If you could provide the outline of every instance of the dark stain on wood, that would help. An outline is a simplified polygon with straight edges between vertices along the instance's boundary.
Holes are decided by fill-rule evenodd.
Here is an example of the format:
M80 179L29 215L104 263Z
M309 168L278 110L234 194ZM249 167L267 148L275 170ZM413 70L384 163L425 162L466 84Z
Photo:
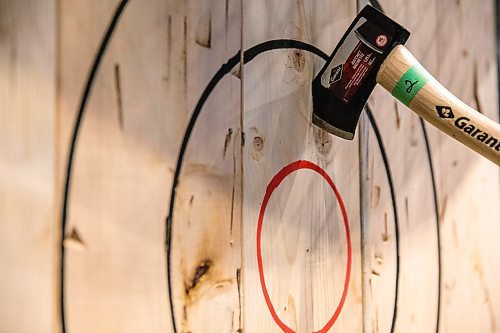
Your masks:
M313 130L314 138L315 145L317 150L321 155L325 156L329 154L331 150L332 146L331 136L325 131L321 129L314 126Z
M77 241L79 243L84 244L84 243L79 233L76 228L72 228L72 229L68 237L74 241Z
M200 263L196 268L194 273L191 279L190 278L190 283L185 286L185 293L189 296L193 289L195 289L199 284L202 280L208 273L213 264L212 260L207 259L200 262Z
M241 280L241 268L237 268L236 273L237 288L238 294L238 307L239 311L238 326L238 330L235 332L242 332L242 309Z
M223 151L223 158L225 158L227 151L227 150L229 143L231 140L233 132L233 129L231 128L229 128L225 138L224 146Z
M301 72L303 71L305 67L306 59L304 53L304 51L298 49L294 49L292 55L292 61L293 67L297 72Z
M483 114L483 110L479 95L478 70L478 66L477 62L474 63L473 72L473 95L476 106L477 111Z
M229 0L225 0L225 28L226 36L227 36L229 21Z
M81 236L79 231L78 231L76 227L73 227L69 233L66 236L64 240L64 246L68 248L71 248L77 250L81 250L85 249L86 245Z
M381 193L381 187L376 185L373 187L372 196L372 207L375 208L379 205Z
M115 88L117 104L118 116L118 121L120 129L123 130L124 128L123 102L122 95L121 76L121 72L119 63L115 63L114 68L114 76Z
M183 307L183 317L184 325L187 321L187 307L185 304Z
M416 134L416 127L414 119L412 119L410 125L410 146L413 147L417 147L419 142L418 138Z
M264 140L263 138L259 136L255 136L252 141L253 141L252 159L258 161L261 159L262 155L262 151L264 147Z
M261 137L257 136L255 136L253 142L253 146L256 151L261 152L263 148L264 144L264 140Z
M394 102L395 115L396 119L396 125L397 129L400 129L401 123L401 119L399 113L398 102L396 99Z
M195 40L196 44L206 48L211 48L212 28L212 19L211 14L209 11L206 15L201 17L196 30Z
M384 232L382 234L382 240L383 242L387 242L389 240L388 227L388 215L386 211L384 214Z
M440 221L444 221L444 218L446 213L448 198L448 196L445 196L443 200L443 202L441 206L440 218L439 219Z

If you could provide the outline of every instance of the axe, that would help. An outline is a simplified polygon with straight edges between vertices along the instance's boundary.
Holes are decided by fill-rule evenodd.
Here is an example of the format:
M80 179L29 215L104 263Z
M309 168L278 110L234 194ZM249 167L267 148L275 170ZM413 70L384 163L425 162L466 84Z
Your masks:
M424 119L439 129L500 166L500 125L467 105L456 97L427 72L404 45L410 34L406 29L373 7L365 6L357 16L334 50L329 59L314 79L312 85L313 107L313 124L336 136L349 140L353 139L360 114L371 92L378 83L404 104Z

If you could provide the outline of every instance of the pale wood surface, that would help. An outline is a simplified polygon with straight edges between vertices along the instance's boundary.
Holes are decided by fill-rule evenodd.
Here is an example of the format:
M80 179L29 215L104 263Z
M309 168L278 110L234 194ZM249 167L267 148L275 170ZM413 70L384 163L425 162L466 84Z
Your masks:
M56 72L55 44L56 40L55 21L55 1L50 0L44 1L0 1L0 8L0 289L0 332L52 332L56 314L54 292L56 285L53 274L57 266L57 224L55 218L55 202L54 161L56 149L55 140Z
M69 239L66 243L66 315L68 332L136 332L148 327L152 331L166 331L170 325L167 313L165 260L163 252L163 242L166 194L172 162L166 158L175 155L175 144L185 122L185 114L181 108L178 112L171 112L166 94L167 52L167 5L162 1L131 1L126 11L107 52L95 82L80 135L74 166L67 235L76 230L82 243ZM64 1L58 6L59 18L59 58L58 71L60 79L58 122L58 175L61 179L57 189L62 189L62 175L65 166L70 133L83 87L95 53L118 1ZM122 124L120 124L120 105L118 97L116 66L119 66ZM174 126L178 127L177 136L173 136ZM170 140L172 145L165 145Z
M67 234L67 332L173 332L167 295L164 237L170 187L180 141L190 115L203 89L217 69L239 50L270 39L291 38L309 42L329 54L356 13L355 1L274 1L130 0L103 62L88 105L75 160ZM257 217L267 184L280 169L294 160L308 159L325 169L338 187L349 215L353 255L351 278L346 303L331 332L390 332L395 294L396 252L395 221L386 172L373 129L365 120L358 132L363 141L348 142L328 135L311 125L310 81L324 62L303 50L274 50L258 56L242 69L236 66L219 84L207 102L188 147L178 189L173 240L173 294L178 332L280 332L263 299L256 257ZM58 332L58 234L63 175L70 134L82 90L92 59L118 1L42 1L0 1L0 64L4 74L0 83L0 169L0 332ZM498 167L427 125L437 185L442 257L441 323L439 332L500 331L500 242L500 186ZM312 171L299 170L285 179L269 200L262 231L262 248L265 276L270 298L280 319L297 332L319 330L333 314L343 288L346 259L346 240L338 205L327 183ZM400 268L396 332L436 332L438 281L438 243L431 174L420 119L379 86L368 101L384 142L392 173L399 220ZM431 73L462 100L497 121L496 69L493 40L494 16L490 0L380 1L389 15L413 32L407 46ZM366 237L362 246L361 223ZM362 267L362 253L368 254Z
M311 113L310 84L314 74L314 62L317 71L324 62L303 51L293 49L272 51L259 56L244 68L244 123L246 138L244 157L244 190L243 241L244 329L250 332L278 332L279 328L273 320L262 296L256 257L256 235L259 210L267 185L276 173L291 162L303 159L315 162L331 175L346 203L350 222L353 251L353 265L348 296L342 312L335 325L337 330L359 332L362 324L360 247L359 238L358 174L357 143L334 138L311 125ZM288 327L297 332L319 331L335 312L342 292L346 267L346 241L338 206L331 190L321 177L308 171L300 170L288 176L273 194L266 211L262 234L262 251L264 274L271 301L279 317ZM329 52L342 33L339 25L346 26L355 14L354 4L338 1L299 2L291 5L286 1L245 1L243 15L244 49L269 39L289 38L307 41Z
M241 296L241 133L240 125L241 83L239 76L239 67L235 67L232 73L223 78L209 98L197 123L188 147L180 180L174 224L173 247L174 256L173 271L174 302L178 332L236 332L242 327ZM189 116L203 91L214 74L227 59L235 55L241 46L241 0L218 1L191 0L186 2L173 1L170 5L182 12L171 11L173 17L184 15L185 24L172 27L172 36L184 36L182 53L187 59L179 63L171 62L170 67L183 67L187 70L182 76L173 74L169 81L171 86L182 85L187 89L181 96L185 101L185 115ZM176 113L176 104L172 103L169 113ZM175 96L173 91L168 96ZM172 143L165 142L166 147Z
M497 282L500 278L497 262L500 251L500 243L495 240L500 228L500 199L498 189L500 183L498 167L469 151L453 141L432 131L440 196L444 256L443 261L443 299L447 305L443 310L443 332L454 332L462 330L474 330L496 332L500 330L500 287ZM439 46L436 61L436 72L440 81L467 104L474 106L490 118L498 120L498 98L496 86L497 74L494 54L495 49L489 38L483 37L492 34L494 27L494 13L491 1L467 1L457 4L450 1L438 3L438 11L461 19L457 21L449 19L443 22L438 31ZM457 28L457 34L449 35L444 31ZM472 316L477 318L473 321L460 319ZM478 28L469 29L473 25ZM455 71L463 67L463 71Z
M499 231L499 172L495 165L427 124L436 176L441 237L442 277L440 332L482 331L497 332L500 313L500 295L494 282L500 278L497 264L498 243L495 238ZM437 284L437 251L436 226L428 161L418 117L401 103L397 102L382 88L378 86L370 101L385 140L396 186L400 222L401 250L400 300L396 330L408 332L435 332ZM497 121L496 68L494 61L494 46L486 36L493 34L494 20L492 5L489 1L433 1L424 6L421 2L380 1L388 15L405 26L412 34L406 46L427 69L454 94L468 104L477 107L478 101L484 114ZM381 196L378 209L384 209L371 224L374 229L372 266L379 267L375 254L386 247L381 236L384 228L380 220L387 211L390 217L391 208L389 197ZM386 311L389 303L382 311L373 309L374 325L378 322L380 331L387 331L390 323ZM386 302L382 295L393 293L392 284L378 287L375 303ZM386 179L383 171L377 174L380 161L366 173L385 185ZM374 276L372 282L388 275L393 277L393 266L382 268L380 276ZM371 193L379 192L374 179ZM477 80L474 84L474 70L477 69ZM372 145L367 154L375 153ZM390 229L389 242L394 234ZM389 194L383 187L382 193ZM389 274L383 273L388 268Z

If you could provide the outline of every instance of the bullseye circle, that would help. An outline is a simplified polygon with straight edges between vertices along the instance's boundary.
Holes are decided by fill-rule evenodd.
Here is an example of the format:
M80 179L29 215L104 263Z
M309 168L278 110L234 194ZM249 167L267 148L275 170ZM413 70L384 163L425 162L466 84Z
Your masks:
M345 229L347 245L347 264L343 292L335 311L327 323L319 330L311 333L325 333L330 330L338 318L344 305L348 290L351 270L352 258L352 253L350 231L347 213L340 194L334 183L325 170L313 163L308 161L300 160L287 165L276 174L267 186L265 195L262 202L257 227L257 259L261 286L265 301L273 319L283 332L288 333L294 333L296 332L286 325L278 316L271 302L267 289L264 276L263 263L261 249L261 236L265 213L270 197L274 191L287 176L296 171L302 169L312 170L322 176L332 189L340 206Z

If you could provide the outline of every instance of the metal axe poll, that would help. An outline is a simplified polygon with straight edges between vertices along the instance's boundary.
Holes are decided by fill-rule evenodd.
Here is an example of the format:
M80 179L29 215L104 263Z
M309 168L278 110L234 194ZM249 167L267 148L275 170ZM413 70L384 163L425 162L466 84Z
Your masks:
M407 40L410 34L406 29L373 7L365 6L357 16L336 47L333 53L315 78L312 85L313 107L313 123L330 133L345 139L352 140L362 110L377 82L395 97L424 119L442 131L499 165L500 165L500 125L467 105L456 97L427 72L403 45Z

